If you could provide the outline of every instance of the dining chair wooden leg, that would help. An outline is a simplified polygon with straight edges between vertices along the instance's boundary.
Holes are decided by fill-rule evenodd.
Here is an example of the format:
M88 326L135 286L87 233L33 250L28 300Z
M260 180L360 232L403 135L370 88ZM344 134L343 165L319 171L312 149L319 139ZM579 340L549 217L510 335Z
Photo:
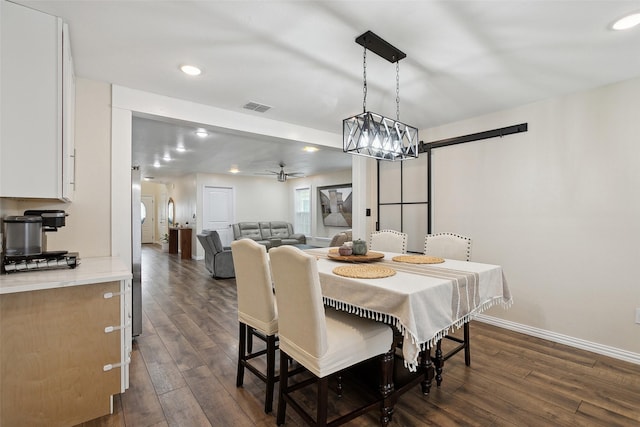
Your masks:
M288 370L289 356L284 353L285 352L280 351L280 372L278 400L278 404L276 418L276 424L279 426L284 424L286 412L286 403L284 395L287 391L288 383Z
M471 362L470 351L470 337L469 322L465 322L463 328L464 352L465 354L465 364L466 366L470 366Z
M328 381L329 377L326 376L318 379L317 384L317 397L316 420L316 426L327 426L328 399Z
M244 363L246 356L247 327L245 323L239 322L239 335L238 354L237 375L236 386L240 388L243 384L244 371L245 365Z
M246 345L247 353L250 354L253 352L253 338L255 331L254 327L248 326L247 327L247 333L246 337L247 343Z
M272 410L272 406L274 391L275 381L275 361L276 343L276 339L275 335L267 336L266 346L267 344L267 369L266 384L265 407L265 413L270 413Z

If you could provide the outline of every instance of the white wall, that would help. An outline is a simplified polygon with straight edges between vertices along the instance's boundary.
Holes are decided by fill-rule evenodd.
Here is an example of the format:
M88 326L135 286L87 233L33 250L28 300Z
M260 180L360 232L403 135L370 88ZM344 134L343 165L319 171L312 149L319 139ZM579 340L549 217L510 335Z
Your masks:
M279 221L294 222L294 194L295 188L310 186L312 195L312 236L332 236L332 230L318 230L316 226L318 222L316 205L317 201L317 186L351 183L351 170L345 170L339 172L308 177L291 179L284 183L279 182L273 177L264 178L218 174L197 174L195 190L196 206L196 232L200 232L203 228L202 221L203 214L202 209L203 203L202 199L205 186L233 187L235 194L235 215L234 222L253 221ZM194 239L194 254L197 259L204 258L204 251L200 244ZM327 239L316 240L312 238L309 243L322 246ZM176 196L174 197L176 204L180 204ZM322 229L322 222L320 218L320 226Z
M195 174L191 174L179 178L173 181L171 185L168 185L168 197L173 198L175 206L175 223L182 227L188 227L192 228L196 227L197 212L196 185L197 178Z
M634 312L640 305L640 283L635 272L640 256L638 241L640 234L640 144L640 78L586 92L549 100L420 132L432 141L520 123L528 122L529 132L433 150L433 232L452 231L473 237L472 260L502 265L515 300L511 309L494 308L488 314L508 321L589 343L635 353L628 357L640 362L640 325L634 324Z
M235 214L234 222L253 221L286 221L291 222L292 215L288 210L288 196L287 185L279 182L273 177L268 178L219 174L198 174L194 195L196 201L197 233L203 229L203 193L206 186L233 188L235 195L235 204L234 208ZM204 249L195 238L194 254L198 260L204 257Z
M318 191L318 187L343 184L352 184L352 169L348 169L328 174L323 174L298 178L287 181L289 200L288 206L289 222L294 223L295 201L295 188L310 187L311 197L311 237L306 243L318 246L327 246L330 240L333 235L349 228L339 227L324 227L319 204Z

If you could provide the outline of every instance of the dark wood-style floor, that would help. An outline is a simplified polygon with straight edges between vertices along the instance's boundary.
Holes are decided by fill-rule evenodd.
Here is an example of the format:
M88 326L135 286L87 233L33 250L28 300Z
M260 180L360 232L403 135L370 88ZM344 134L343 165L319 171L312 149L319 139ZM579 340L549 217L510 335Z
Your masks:
M145 246L142 253L143 295L143 334L135 339L130 370L130 389L114 398L114 414L86 423L82 426L125 426L129 427L162 426L200 427L205 426L275 426L275 414L263 413L264 384L249 373L245 373L245 387L240 389L235 386L237 337L236 291L234 279L214 280L207 273L203 261L181 260L178 255L164 253L154 246ZM461 352L446 363L443 385L439 388L433 387L430 396L423 396L418 386L402 396L396 406L392 426L640 426L640 366L476 322L471 323L472 365L466 368ZM350 426L377 426L378 413L370 413L351 422ZM334 394L332 408L337 411L348 404L350 397L349 384L345 384L345 395L339 400ZM299 417L289 407L286 426L302 425Z

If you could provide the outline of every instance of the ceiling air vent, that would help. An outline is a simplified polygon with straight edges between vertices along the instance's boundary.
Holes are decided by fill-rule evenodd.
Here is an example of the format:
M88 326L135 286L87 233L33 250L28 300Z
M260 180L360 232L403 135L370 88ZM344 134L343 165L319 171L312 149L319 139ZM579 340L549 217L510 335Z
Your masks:
M247 109L258 112L263 113L270 109L272 107L254 102L249 102L242 107L245 109Z

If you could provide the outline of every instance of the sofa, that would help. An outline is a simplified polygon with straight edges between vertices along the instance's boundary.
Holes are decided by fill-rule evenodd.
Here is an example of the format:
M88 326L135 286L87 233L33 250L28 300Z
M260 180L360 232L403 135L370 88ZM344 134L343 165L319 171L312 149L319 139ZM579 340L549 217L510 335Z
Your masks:
M212 277L218 279L235 277L235 273L231 249L228 247L223 247L218 232L214 230L203 230L197 236L205 251L205 265Z
M277 221L269 222L243 222L237 223L232 226L234 236L234 240L245 238L249 238L261 244L265 245L267 249L282 245L301 245L306 244L306 237L304 234L294 233L292 224L287 222Z

